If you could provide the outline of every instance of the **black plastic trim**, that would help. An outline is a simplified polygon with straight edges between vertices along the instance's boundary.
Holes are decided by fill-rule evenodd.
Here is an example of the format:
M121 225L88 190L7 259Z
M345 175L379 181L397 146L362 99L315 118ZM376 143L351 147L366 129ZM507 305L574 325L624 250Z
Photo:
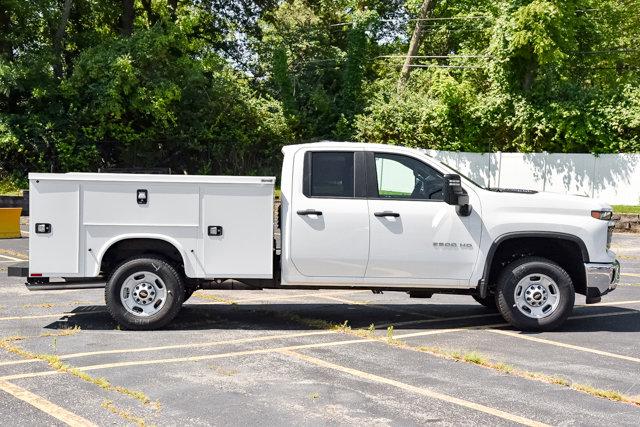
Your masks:
M565 233L540 231L533 231L531 232L512 232L501 235L492 243L486 258L482 277L478 283L477 290L480 297L483 298L487 296L489 283L488 282L492 262L496 251L500 244L505 241L520 238L538 237L543 238L552 238L571 241L577 244L580 249L584 264L589 262L589 255L585 243L577 236Z
M367 194L367 176L368 176L366 164L365 153L362 151L356 151L354 155L354 190L355 198L366 198Z

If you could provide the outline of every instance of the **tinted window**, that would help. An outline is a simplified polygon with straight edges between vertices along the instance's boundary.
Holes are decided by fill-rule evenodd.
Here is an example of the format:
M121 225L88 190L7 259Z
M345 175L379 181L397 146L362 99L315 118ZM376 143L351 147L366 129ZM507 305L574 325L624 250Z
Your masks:
M418 160L410 157L400 155L376 153L375 158L378 197L382 198L429 199L442 200L443 176L430 167Z
M311 162L306 165L311 167L310 176L310 185L305 187L305 195L313 197L354 197L354 152L314 152L309 154L311 155Z

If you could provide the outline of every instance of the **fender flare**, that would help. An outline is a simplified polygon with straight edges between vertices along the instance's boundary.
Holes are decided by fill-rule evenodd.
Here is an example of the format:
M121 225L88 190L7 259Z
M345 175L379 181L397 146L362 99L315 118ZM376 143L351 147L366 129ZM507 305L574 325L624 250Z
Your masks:
M97 275L102 265L103 257L111 247L119 242L126 240L138 239L157 240L163 241L173 246L177 250L181 257L185 266L187 265L187 259L182 245L176 240L165 235L159 234L137 233L131 233L129 234L119 235L110 239L102 246L100 251L96 256L96 266L97 270L94 275Z
M567 233L544 231L524 231L522 232L509 232L501 235L492 242L486 257L482 277L479 281L477 287L477 293L482 298L486 298L488 294L489 278L491 267L495 253L500 244L508 240L519 238L537 237L557 239L570 241L577 244L580 249L584 264L589 262L589 256L587 248L583 240L577 236Z

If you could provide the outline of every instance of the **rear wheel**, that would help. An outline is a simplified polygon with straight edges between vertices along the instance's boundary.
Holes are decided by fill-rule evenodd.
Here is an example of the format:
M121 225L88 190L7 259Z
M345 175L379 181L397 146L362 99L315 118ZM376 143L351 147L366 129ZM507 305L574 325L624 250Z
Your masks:
M131 259L123 263L111 274L105 289L105 298L108 311L117 322L126 329L145 330L160 328L168 323L176 316L180 309L185 295L184 285L181 277L172 265L161 259L140 257Z
M575 299L575 293L571 278L565 270L557 264L547 259L538 257L526 257L507 265L500 276L497 284L496 299L498 307L503 317L516 328L523 330L548 331L555 329L562 325L572 311Z

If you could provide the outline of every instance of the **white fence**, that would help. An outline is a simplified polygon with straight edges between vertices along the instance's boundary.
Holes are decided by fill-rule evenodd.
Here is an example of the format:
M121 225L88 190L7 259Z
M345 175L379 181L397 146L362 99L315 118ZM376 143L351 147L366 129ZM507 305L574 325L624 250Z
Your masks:
M473 153L426 150L429 155L449 165L479 183L486 186L508 188L519 188L553 192L584 195L597 198L611 204L640 205L640 154L605 154L596 156L589 154L534 153L530 154L514 153Z

